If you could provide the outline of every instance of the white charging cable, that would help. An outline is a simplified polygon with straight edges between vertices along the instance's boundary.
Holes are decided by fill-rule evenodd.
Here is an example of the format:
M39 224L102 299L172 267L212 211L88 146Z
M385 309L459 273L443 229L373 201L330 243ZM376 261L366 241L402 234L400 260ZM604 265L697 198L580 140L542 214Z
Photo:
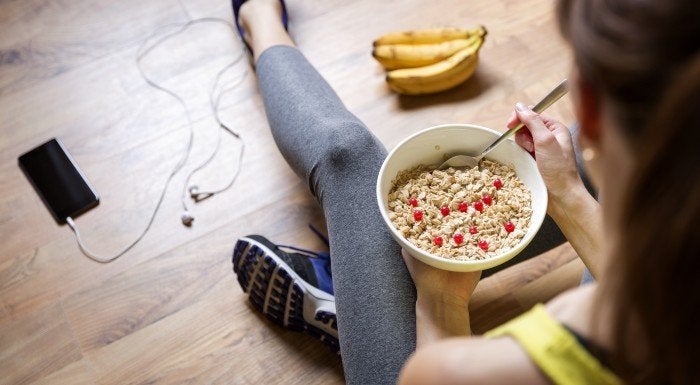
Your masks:
M193 25L212 22L226 24L235 34L235 28L231 22L220 18L205 17L182 23L169 24L155 30L150 36L145 39L137 51L135 62L140 75L149 86L170 95L182 106L188 125L189 133L187 143L180 159L167 177L156 204L146 226L136 239L115 255L108 257L101 257L91 252L85 244L72 217L66 219L67 223L74 233L79 247L83 254L94 261L101 263L109 263L122 256L142 240L151 227L163 201L169 185L173 178L184 166L191 152L194 133L194 125L188 109L185 100L173 91L162 86L148 77L143 70L141 63L144 58L157 47L165 41L183 32ZM246 54L244 47L237 57L219 71L209 96L211 107L219 128L228 132L241 142L238 167L229 183L222 189L206 192L210 196L224 191L232 186L240 172L244 148L244 143L239 133L232 130L221 121L219 114L219 105L222 95L235 89L240 85L248 73L247 66L239 79L231 86L220 91L216 99L214 96L222 75L228 70L236 65ZM219 131L216 146L211 155L188 175L185 184L185 191L192 175L207 165L215 156L220 146L221 136L221 131ZM181 219L185 225L190 226L194 218L189 214L186 202L183 197L183 204L185 211ZM176 28L171 32L163 35L149 47L148 43L168 28ZM198 200L194 195L193 199Z

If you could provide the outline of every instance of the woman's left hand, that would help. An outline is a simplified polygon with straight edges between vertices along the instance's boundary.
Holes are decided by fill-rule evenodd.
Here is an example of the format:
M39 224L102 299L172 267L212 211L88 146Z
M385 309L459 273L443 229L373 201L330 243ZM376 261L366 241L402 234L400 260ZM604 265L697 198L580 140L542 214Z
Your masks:
M470 335L471 331L469 318L468 303L481 275L481 271L473 272L454 272L439 269L426 264L409 255L406 251L402 250L403 257L417 290L416 309L416 346L420 347L445 338Z
M426 264L411 256L402 248L402 253L405 263L416 286L418 301L431 301L429 302L455 306L466 306L468 303L481 275L481 271L471 272L455 272L439 269Z

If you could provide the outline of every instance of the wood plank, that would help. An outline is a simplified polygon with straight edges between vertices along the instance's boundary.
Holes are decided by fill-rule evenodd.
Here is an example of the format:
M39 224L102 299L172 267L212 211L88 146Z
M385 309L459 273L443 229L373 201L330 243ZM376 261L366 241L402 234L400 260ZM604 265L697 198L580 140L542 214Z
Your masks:
M118 341L88 354L97 371L103 374L97 381L101 383L177 383L182 382L205 383L263 383L268 382L291 383L338 383L341 379L339 371L339 358L315 341L278 330L255 316L251 317L252 311L241 304L228 301L237 286L230 276L215 283L211 294L217 301L200 301L148 327L133 333ZM306 371L293 370L302 364L312 370ZM282 334L286 338L277 338L277 333ZM282 362L278 357L286 357Z
M60 303L57 302L34 312L26 317L4 325L0 326L0 344L3 348L0 352L0 384L27 384L48 374L52 373L82 359L82 354L73 337L73 333Z
M565 291L579 286L582 277L584 266L581 260L577 258L568 262L564 265L550 271L542 277L519 288L514 292L514 296L524 309L528 309L537 303L545 302Z
M0 36L4 36L0 44L0 51L3 58L0 73L0 96L31 85L36 85L57 75L64 73L116 50L138 43L157 26L184 20L185 14L177 1L158 1L142 2L137 0L103 1L98 4L85 0L60 1L42 0L25 1L21 0L13 0L0 2Z
M94 378L95 378L94 372L86 358L68 365L63 368L52 373L38 380L31 383L31 385L45 385L60 384L83 385L88 385L95 384Z

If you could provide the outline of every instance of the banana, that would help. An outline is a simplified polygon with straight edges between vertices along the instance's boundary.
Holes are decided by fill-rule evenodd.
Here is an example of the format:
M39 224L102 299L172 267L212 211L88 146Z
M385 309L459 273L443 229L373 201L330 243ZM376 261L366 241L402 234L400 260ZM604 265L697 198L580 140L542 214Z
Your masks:
M484 26L473 29L449 28L443 28L427 29L399 32L388 33L380 37L372 43L376 46L389 44L426 44L439 43L451 40L462 39L467 39L475 35L484 36L486 32Z
M472 76L476 69L478 64L478 52L483 42L483 38L481 38L468 47L462 49L453 55L446 59L437 63L421 67L413 68L398 69L387 72L386 80L390 87L398 93L410 95L415 95L439 92L455 87L465 81Z
M477 40L481 38L479 35L474 35L466 39L458 39L446 41L441 43L411 45L413 44L392 44L375 46L372 53L373 56L385 69L390 70L401 68L409 68L425 66L439 62L451 56L457 52L474 44Z

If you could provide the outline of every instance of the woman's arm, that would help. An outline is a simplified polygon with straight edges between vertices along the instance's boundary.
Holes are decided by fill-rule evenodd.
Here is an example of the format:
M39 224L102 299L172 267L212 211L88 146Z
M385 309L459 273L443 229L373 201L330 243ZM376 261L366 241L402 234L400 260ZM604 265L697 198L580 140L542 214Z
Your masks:
M594 276L599 276L604 265L601 243L602 239L602 217L599 204L587 191L578 173L571 135L567 127L550 117L536 113L519 102L508 122L509 129L522 121L528 129L519 130L516 136L516 142L533 155L548 190L549 198L548 213L558 225L567 239Z
M402 385L470 383L474 384L547 383L545 378L515 341L507 337L488 340L477 338L463 338L470 335L468 304L481 272L459 273L436 269L413 258L404 251L403 256L417 290L416 315L417 350L404 366L398 383ZM510 128L522 120L530 130L521 130L515 140L535 156L539 169L548 188L549 200L548 212L558 224L567 238L594 275L600 274L601 262L600 232L601 216L599 205L587 191L577 171L571 136L567 128L560 123L521 106L509 123Z
M602 228L602 215L599 203L590 194L582 184L580 188L571 189L570 193L555 199L550 199L548 212L560 228L562 232L595 278L600 276L604 266L604 255L602 248L603 233Z
M542 373L529 358L523 349L511 337L504 337L493 339L485 339L477 337L467 338L462 337L442 340L419 349L412 355L404 366L398 380L398 385L433 385L466 384L474 385L483 384L495 385L504 384L526 384L533 385L549 383Z
M468 307L468 300L453 298L435 298L431 299L419 293L416 303L416 346L421 347L442 339L452 337L467 336L471 334Z
M416 307L416 343L418 348L444 338L459 336L467 336L471 334L469 320L468 303L481 275L481 271L466 273L454 272L438 269L428 265L412 257L404 250L402 252L404 260L416 287L417 294Z

